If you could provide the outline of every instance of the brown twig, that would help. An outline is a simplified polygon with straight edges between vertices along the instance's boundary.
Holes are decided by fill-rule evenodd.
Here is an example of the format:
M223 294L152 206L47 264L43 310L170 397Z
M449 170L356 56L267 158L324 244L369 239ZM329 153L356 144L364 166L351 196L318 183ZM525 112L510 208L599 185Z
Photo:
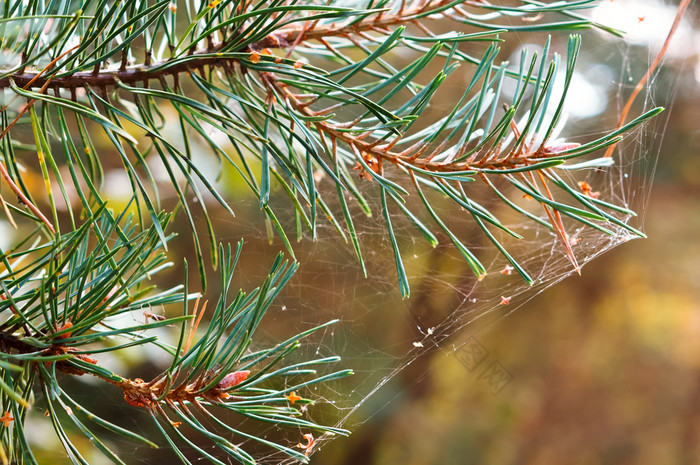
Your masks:
M66 374L77 376L89 374L118 387L123 390L125 401L132 406L146 408L151 410L157 409L161 401L182 404L188 402L196 402L199 398L214 403L222 402L230 397L228 392L247 379L250 373L246 370L228 373L214 386L207 388L212 379L220 373L213 371L203 372L192 382L183 381L170 390L170 383L154 382L147 382L139 378L131 379L117 375L118 379L104 376L92 371L87 371L70 361L75 359L97 366L98 361L70 346L57 342L42 351L43 355L50 357L69 355L73 358L55 361L56 369ZM37 348L29 344L13 334L2 331L0 335L0 352L27 353L36 352ZM67 333L59 337L69 337L71 333ZM59 331L66 329L62 327ZM155 379L162 378L162 375Z
M682 0L678 8L674 21L670 30L661 49L648 69L637 85L628 99L619 117L617 129L619 129L624 125L628 114L637 96L653 73L661 62L666 53L672 39L691 0ZM608 147L605 153L604 157L611 157L617 144L613 144Z
M483 164L478 162L472 163L467 161L451 162L433 162L431 157L420 158L427 147L423 144L417 144L414 151L404 151L399 153L391 151L392 144L378 145L376 141L365 141L368 134L364 133L358 136L346 131L341 127L326 121L314 121L317 130L329 136L356 148L358 152L371 158L388 162L395 165L409 165L436 172L464 171L472 169L509 169L534 163L529 158L530 154L526 152L509 159L499 158L497 153L490 151L483 151L481 154L484 159L488 158L490 162ZM283 97L280 101L286 101L296 111L308 117L314 117L325 112L325 110L314 111L304 103L300 102L297 96L285 85L279 82L276 76L266 73L263 81Z
M193 50L191 54L194 58L185 62L177 62L177 57L153 62L149 60L140 66L112 69L105 69L98 66L88 71L79 71L71 74L53 78L50 86L55 88L74 89L88 86L103 88L116 85L119 81L130 84L158 79L165 75L173 75L205 67L225 67L238 59L229 57L217 56L225 44L209 43L206 50ZM417 15L425 13L432 7L442 5L446 0L437 0L408 11L400 11L394 14L366 18L350 26L338 27L334 24L319 26L315 21L312 28L308 25L283 27L257 42L235 51L241 53L274 48L287 48L305 41L318 40L329 37L343 37L383 28L389 26L411 22ZM48 79L40 78L36 72L23 71L16 74L0 78L0 90L9 87L12 79L19 86L25 86L31 83L33 87L42 87Z

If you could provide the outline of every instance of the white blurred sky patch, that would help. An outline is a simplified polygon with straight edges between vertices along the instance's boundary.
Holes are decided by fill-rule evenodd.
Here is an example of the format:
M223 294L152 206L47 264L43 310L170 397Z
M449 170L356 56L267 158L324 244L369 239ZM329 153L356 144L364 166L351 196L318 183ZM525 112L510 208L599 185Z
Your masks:
M598 7L592 10L592 18L596 21L621 30L625 32L625 40L634 45L646 46L650 47L650 51L655 54L660 50L674 21L678 6L674 3L657 0L602 0ZM673 38L666 55L669 58L687 58L698 54L700 37L688 19L688 13L681 23Z

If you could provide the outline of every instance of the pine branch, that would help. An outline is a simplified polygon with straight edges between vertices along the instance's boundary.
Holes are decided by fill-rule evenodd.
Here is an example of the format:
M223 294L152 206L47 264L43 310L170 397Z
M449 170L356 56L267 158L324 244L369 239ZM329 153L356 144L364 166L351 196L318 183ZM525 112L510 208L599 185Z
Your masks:
M0 367L7 382L0 382L0 405L5 406L13 400L22 406L22 416L35 402L26 395L36 383L44 388L44 402L69 455L75 453L69 437L63 433L65 420L53 404L57 402L84 434L109 457L119 461L117 454L103 446L91 426L96 423L134 439L154 445L153 441L121 429L88 412L85 423L74 415L81 409L64 391L60 374L72 376L91 375L122 390L126 404L146 410L158 422L170 422L167 411L175 413L192 427L199 421L190 408L205 412L231 433L234 429L215 418L216 412L232 411L258 420L331 434L348 434L342 429L320 425L307 419L297 407L310 407L314 401L303 396L308 387L350 375L350 369L318 375L317 370L338 361L339 357L321 357L300 362L288 362L302 339L336 322L330 322L302 332L276 345L252 352L248 351L256 329L267 309L297 268L277 257L263 286L247 294L240 290L229 304L225 294L220 297L211 316L212 323L199 332L206 305L199 307L199 296L179 287L153 295L153 287L143 287L144 282L166 266L162 254L154 254L159 245L155 229L137 233L128 220L113 219L103 208L76 233L65 235L58 242L26 252L37 256L22 267L18 262L27 253L17 252L6 260L7 272L2 281L3 296L0 309L10 309L12 316L0 325ZM150 381L128 378L115 373L98 361L100 354L153 343L174 357L170 367ZM142 308L180 302L183 306L183 315L169 318L147 314L145 322L124 327L113 323L115 316L133 313L144 314ZM195 429L242 463L253 463L254 459L225 435L199 425ZM235 251L223 249L222 287L227 290L243 246L241 241ZM149 331L180 326L179 344L171 347ZM11 443L9 435L2 435L3 447L11 460L19 460L22 455L31 456L31 450ZM308 460L303 453L277 443L264 441L267 445L304 462ZM20 414L13 417L15 435L22 436ZM191 315L187 310L187 301L197 300ZM42 284L32 288L30 284L38 279ZM255 439L255 432L245 433Z
M74 89L89 86L101 88L116 85L117 81L129 84L159 79L165 75L174 75L207 67L230 66L236 61L247 58L247 54L267 49L290 49L289 54L297 45L316 40L327 41L334 37L362 36L365 32L390 32L392 27L410 24L422 25L420 19L435 20L446 11L454 7L455 21L496 31L503 30L531 30L557 28L604 27L574 15L577 21L548 24L536 24L525 27L493 25L470 19L479 16L457 7L460 2L444 0L415 2L407 7L405 1L400 2L395 12L390 8L371 10L357 10L346 8L311 6L289 7L240 11L241 3L236 8L237 15L209 28L187 46L183 46L181 41L176 47L188 50L186 58L180 54L152 63L148 51L143 65L127 67L128 55L123 47L120 69L112 70L104 67L107 56L100 60L92 60L94 68L90 71L81 71L64 66L74 61L73 57L65 58L63 67L57 66L51 73L57 75L49 87L53 89ZM264 16L269 11L271 19L279 19L278 15L290 12L321 13L305 18L301 17L289 20L262 39L250 43L245 35L228 32L244 17ZM536 6L537 2L533 2L523 9L494 6L482 1L466 1L467 6L494 12L507 12L511 15L541 14L541 12L562 11L567 15L571 15L566 8L588 8L591 1L576 2L580 5ZM27 72L24 64L17 68L0 74L0 89L9 88L12 82L21 87L31 84L35 88L42 88L50 78L40 76L43 72ZM202 17L206 14L221 15L226 2L216 1L209 4L197 17ZM320 20L326 17L342 19L346 15L353 19L345 24L320 24ZM153 16L163 13L167 2L159 2L159 7L147 10ZM217 44L213 39L213 35L222 35L225 39ZM173 14L177 11L173 4L167 4ZM202 50L199 46L202 41L208 46ZM70 18L74 21L81 17L82 13ZM300 27L294 23L304 21ZM81 46L79 52L85 49Z

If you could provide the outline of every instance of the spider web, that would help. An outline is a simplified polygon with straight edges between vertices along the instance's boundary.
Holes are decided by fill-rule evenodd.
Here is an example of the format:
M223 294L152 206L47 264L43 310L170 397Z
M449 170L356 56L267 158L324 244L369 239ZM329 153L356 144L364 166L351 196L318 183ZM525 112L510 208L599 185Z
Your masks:
M336 424L354 430L383 409L391 410L391 399L401 394L391 380L400 375L417 380L425 374L411 367L419 358L436 354L458 358L462 364L469 364L476 338L549 287L576 273L552 231L533 223L524 226L521 216L500 210L504 223L526 237L505 244L534 278L536 284L529 286L506 268L508 261L494 252L477 227L454 212L453 231L459 231L487 265L488 276L479 282L446 237L439 237L440 245L434 249L422 242L419 232L407 221L395 224L412 288L411 299L399 299L392 251L379 218L363 222L359 232L363 246L368 249L368 279L363 278L350 247L338 247L333 231L323 234L316 243L305 248L299 259L304 264L286 299L286 309L296 308L291 320L312 323L319 315L342 320L332 333L312 348L343 354L343 365L354 368L355 376L340 383L318 400L332 405L331 413L340 417ZM618 40L601 33L584 34L583 48L565 107L569 121L560 137L567 142L584 142L601 136L603 132L615 126L627 98L658 52L675 17L676 6L662 2L606 1L592 13L595 20L628 32L627 38ZM655 73L637 99L634 115L657 106L666 106L666 112L634 132L618 145L613 156L615 164L604 169L594 168L571 174L570 181L585 181L606 201L632 209L639 216L626 218L629 225L643 230L645 214L664 130L674 95L674 78L662 71ZM611 227L615 234L609 236L590 228L567 224L567 231L584 274L586 263L636 237L621 227ZM522 48L540 52L544 36L523 35L520 47L512 52L509 62L516 70ZM682 25L666 57L683 58L682 44L690 40L693 29ZM496 367L487 381L493 390L501 390L510 379L505 367ZM449 111L450 102L444 107L433 112ZM520 205L535 201L517 198ZM522 196L511 191L511 200Z

